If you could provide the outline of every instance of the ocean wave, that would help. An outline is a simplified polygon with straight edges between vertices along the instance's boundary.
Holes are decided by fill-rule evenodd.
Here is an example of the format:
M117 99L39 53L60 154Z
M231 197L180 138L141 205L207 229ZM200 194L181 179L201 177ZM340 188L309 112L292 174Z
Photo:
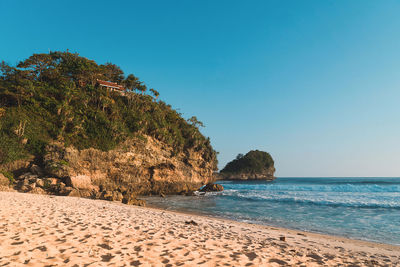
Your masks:
M353 192L345 194L326 194L326 192L312 192L303 194L300 192L295 193L279 192L271 192L247 191L247 192L236 190L227 190L222 193L222 196L232 198L239 200L244 200L254 202L258 202L262 201L267 202L295 203L300 204L305 204L323 206L341 206L346 207L369 208L383 208L400 209L400 193L377 194L363 193L362 194Z
M314 185L310 184L306 185L290 184L255 184L245 185L247 184L231 186L228 184L225 185L225 189L249 190L270 191L302 191L325 192L384 192L400 192L400 184L374 184L376 183L356 184L344 183L342 184L318 184Z

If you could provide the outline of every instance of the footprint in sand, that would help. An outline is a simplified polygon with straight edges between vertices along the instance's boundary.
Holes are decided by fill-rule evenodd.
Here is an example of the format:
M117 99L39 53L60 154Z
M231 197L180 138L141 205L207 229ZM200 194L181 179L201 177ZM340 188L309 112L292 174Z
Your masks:
M132 266L140 266L141 264L142 263L138 260L134 260L136 261L133 261L129 264Z
M101 256L103 262L109 262L112 258L116 257L109 253Z
M286 263L288 262L278 259L273 258L268 261L271 263L277 263L277 264L286 266L290 264Z
M102 249L112 250L112 247L107 244L103 243L104 244L98 244L99 247L104 248Z

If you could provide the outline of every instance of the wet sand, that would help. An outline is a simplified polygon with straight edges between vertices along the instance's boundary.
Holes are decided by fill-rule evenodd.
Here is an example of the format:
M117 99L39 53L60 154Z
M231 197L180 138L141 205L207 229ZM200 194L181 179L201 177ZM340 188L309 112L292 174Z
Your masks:
M119 203L78 198L27 194L12 192L0 192L0 266L400 266L400 247L390 245L354 240L338 237L265 226L249 224L195 215L127 205Z

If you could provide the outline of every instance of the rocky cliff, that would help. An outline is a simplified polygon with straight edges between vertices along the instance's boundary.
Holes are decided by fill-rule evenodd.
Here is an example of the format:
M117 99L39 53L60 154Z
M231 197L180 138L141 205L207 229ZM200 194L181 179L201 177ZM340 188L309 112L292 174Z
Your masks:
M144 204L136 198L143 195L189 194L202 186L212 181L213 164L203 159L202 151L189 150L175 155L173 149L167 145L150 137L144 138L133 138L128 140L112 150L106 152L91 148L78 151L75 147L65 147L62 143L54 142L47 146L43 161L43 166L39 167L31 162L27 162L19 164L14 163L13 170L8 170L17 174L13 185L16 190L26 192L86 197L109 200L121 201L128 204Z
M0 62L0 174L0 189L8 184L19 191L89 197L134 203L136 196L154 194L186 194L211 181L212 172L217 166L216 152L211 145L211 141L200 132L199 127L205 127L195 116L186 119L177 111L160 99L159 92L152 88L148 90L146 85L133 74L126 75L119 66L109 63L101 64L75 53L57 51L46 54L35 54L13 66ZM119 92L109 89L104 83L115 85Z

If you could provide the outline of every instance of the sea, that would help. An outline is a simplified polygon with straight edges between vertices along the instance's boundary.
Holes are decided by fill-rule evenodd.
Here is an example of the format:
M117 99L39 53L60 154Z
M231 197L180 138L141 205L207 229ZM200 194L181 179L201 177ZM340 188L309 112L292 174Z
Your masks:
M396 245L400 245L400 178L306 178L278 178L273 181L218 181L217 183L223 185L225 191L208 193L202 196L185 196L149 197L145 198L148 204L169 210L189 212L245 222L341 236L356 239Z

